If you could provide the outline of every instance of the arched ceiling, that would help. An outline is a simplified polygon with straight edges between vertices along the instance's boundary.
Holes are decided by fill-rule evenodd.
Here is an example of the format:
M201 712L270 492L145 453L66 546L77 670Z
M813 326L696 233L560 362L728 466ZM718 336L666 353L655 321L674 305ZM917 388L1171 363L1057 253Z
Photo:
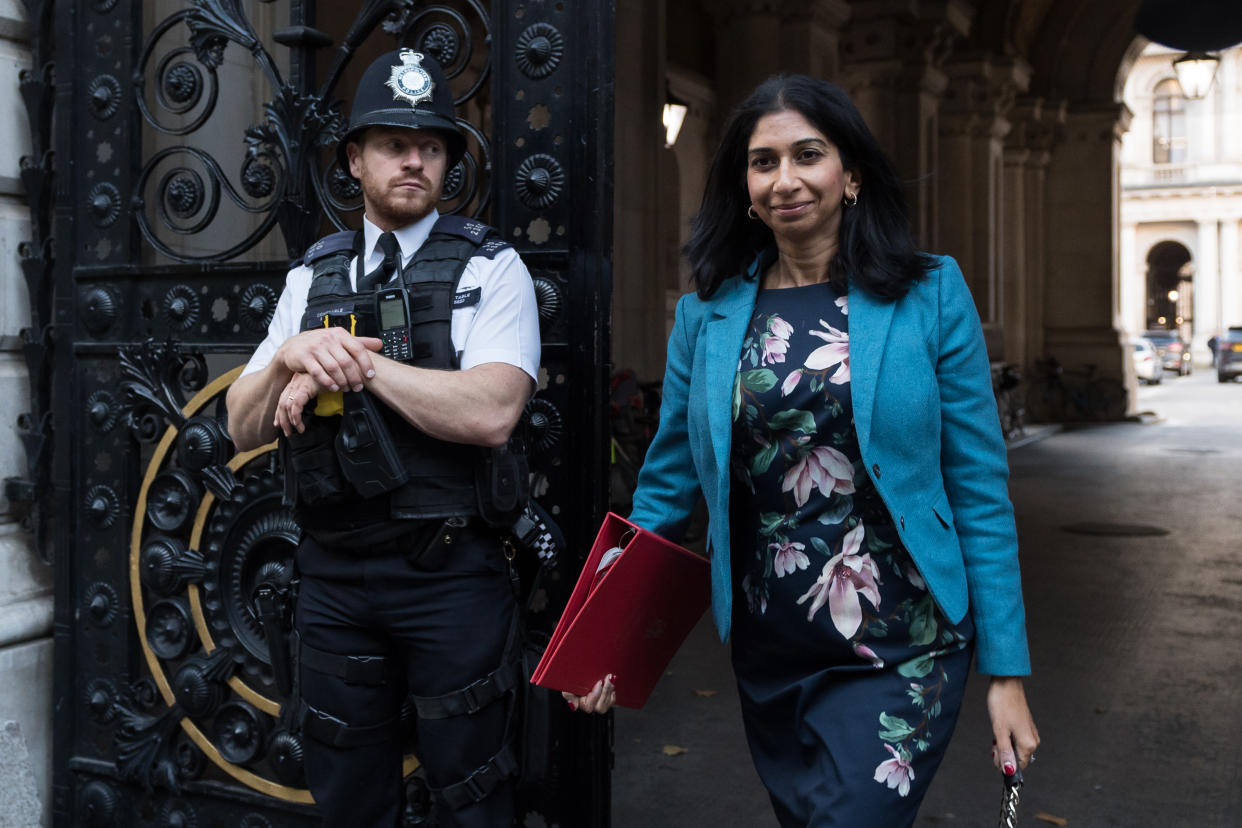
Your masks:
M1033 67L1030 93L1052 99L1067 99L1072 103L1098 103L1119 101L1119 75L1123 78L1143 42L1136 34L1134 22L1141 0L975 0L976 11L970 38L970 50L1021 56Z
M1051 98L1066 98L1072 103L1116 102L1120 100L1118 77L1125 63L1133 59L1133 45L1138 37L1133 24L1140 0L1052 0L1035 28L1026 57L1033 67L1031 92Z

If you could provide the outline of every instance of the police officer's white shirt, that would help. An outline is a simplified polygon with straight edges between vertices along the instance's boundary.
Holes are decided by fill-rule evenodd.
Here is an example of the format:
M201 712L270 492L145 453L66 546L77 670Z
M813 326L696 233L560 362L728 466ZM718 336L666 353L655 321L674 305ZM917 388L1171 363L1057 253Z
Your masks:
M537 306L529 271L512 248L501 251L492 259L476 256L469 260L457 287L457 295L467 294L477 288L480 293L477 303L454 308L451 317L451 338L462 370L486 363L506 363L520 368L537 381L541 348ZM290 270L265 338L245 367L242 376L261 370L267 366L283 342L299 332L313 274L311 267L302 265ZM403 267L426 240L439 215L435 210L419 221L393 231L401 248ZM364 274L382 265L383 253L376 248L382 231L364 216ZM349 276L351 287L356 289L357 261L355 256L350 263Z

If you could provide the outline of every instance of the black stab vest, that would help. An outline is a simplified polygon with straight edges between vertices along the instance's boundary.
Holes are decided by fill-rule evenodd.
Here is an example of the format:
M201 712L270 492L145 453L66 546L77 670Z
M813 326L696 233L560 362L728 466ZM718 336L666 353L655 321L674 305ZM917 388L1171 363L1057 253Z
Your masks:
M489 452L485 448L440 440L423 433L378 399L372 396L409 478L393 492L364 499L342 477L335 459L340 416L331 412L331 395L322 395L317 404L305 410L306 432L281 439L286 456L286 504L292 508L302 528L322 543L336 545L378 542L408 530L411 521L475 516L480 512L477 478ZM468 261L476 255L491 258L508 247L493 228L472 219L443 215L400 275L409 302L412 357L405 363L426 369L457 370L460 363L451 338L451 319L457 286ZM379 336L374 296L354 294L349 279L349 264L356 254L361 262L361 232L346 231L325 237L309 248L302 262L314 270L301 330L327 326L344 326L358 336Z

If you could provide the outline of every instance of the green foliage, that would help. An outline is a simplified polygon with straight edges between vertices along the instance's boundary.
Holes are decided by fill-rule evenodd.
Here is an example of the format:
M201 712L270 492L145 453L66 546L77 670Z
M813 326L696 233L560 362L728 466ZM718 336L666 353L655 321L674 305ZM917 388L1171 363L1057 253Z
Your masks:
M898 673L903 676L909 678L921 678L930 674L934 666L934 655L929 653L915 659L905 662L898 666Z
M935 613L934 601L929 594L916 604L912 609L910 624L910 646L915 647L921 647L931 644L936 638L939 632L939 628Z
M761 393L769 391L777 385L777 376L772 370L764 368L744 371L740 375L742 385L749 390Z
M883 729L879 731L879 736L882 740L893 743L898 743L906 739L914 732L914 728L901 718L881 712L879 718L880 723Z

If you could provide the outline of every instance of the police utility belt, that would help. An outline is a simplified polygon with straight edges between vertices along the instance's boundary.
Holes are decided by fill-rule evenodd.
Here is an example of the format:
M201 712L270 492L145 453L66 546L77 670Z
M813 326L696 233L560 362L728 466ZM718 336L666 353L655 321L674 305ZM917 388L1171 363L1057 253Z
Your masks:
M324 392L304 412L305 431L280 438L286 478L284 501L307 533L324 545L358 547L393 540L421 526L449 521L462 524L476 517L493 526L509 529L520 519L529 497L527 464L519 427L506 446L493 449L443 441L425 434L365 390L357 392ZM354 294L349 277L349 262L356 257L360 269L364 257L361 231L332 234L310 246L302 262L314 270L301 330L341 326L354 335L379 337L385 357L426 369L456 370L460 367L451 337L452 309L479 302L480 289L458 293L457 286L468 261L475 256L491 258L508 247L491 227L471 219L443 215L400 275L372 294Z

